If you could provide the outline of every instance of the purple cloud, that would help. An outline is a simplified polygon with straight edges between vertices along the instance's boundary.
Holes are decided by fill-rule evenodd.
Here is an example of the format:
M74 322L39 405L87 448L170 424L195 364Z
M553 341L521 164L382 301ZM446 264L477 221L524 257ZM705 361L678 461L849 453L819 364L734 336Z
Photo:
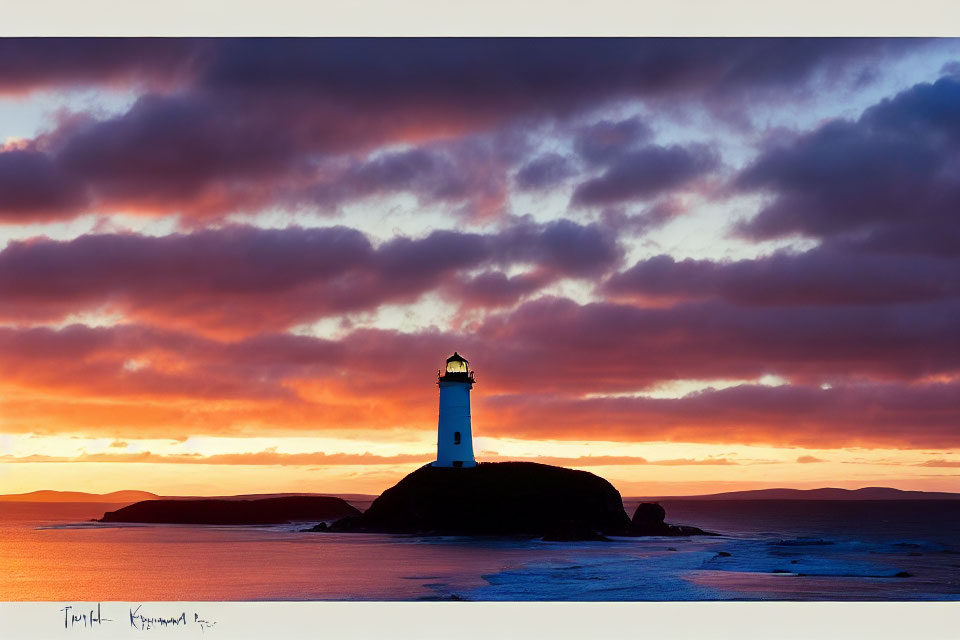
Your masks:
M956 170L960 157L960 133L954 115L960 108L960 81L945 77L932 84L919 84L866 110L857 121L833 121L789 143L766 151L737 177L735 185L745 191L761 190L773 194L774 200L739 230L751 238L770 238L796 233L819 238L855 233L863 234L930 233L935 227L952 236L957 234L955 212L960 203L960 179Z
M914 255L888 255L823 246L803 253L780 252L759 259L728 262L687 259L678 261L670 256L663 255L641 261L626 271L614 275L604 285L603 290L612 296L688 299L719 297L737 304L754 306L879 304L922 301L960 297L960 280L953 276L960 271L958 260Z
M540 190L557 185L577 173L568 157L555 153L548 153L532 160L519 169L515 176L516 183L523 190Z
M18 91L91 83L130 83L150 89L125 114L61 128L32 142L67 182L85 191L89 207L164 215L174 211L186 218L223 215L289 202L292 193L308 193L318 157L369 153L395 144L424 144L491 131L497 127L573 117L608 102L624 98L696 97L708 106L756 91L779 91L854 60L882 59L889 51L927 45L918 40L821 39L295 39L145 40L33 39L4 41L0 65L0 90ZM594 204L646 196L678 185L705 170L710 161L701 151L651 148L636 150L578 191L578 202ZM415 189L439 200L459 199L465 190L480 189L484 203L466 206L467 214L483 215L495 210L504 177L475 181L476 171L449 173L442 164L416 167L424 158L405 157ZM361 187L379 177L389 186L402 184L404 167L373 164L351 176ZM594 125L592 137L615 134L637 143L643 136L643 125L628 121ZM71 206L44 209L36 217L73 217L83 208L70 199ZM595 140L581 143L581 151L597 158L611 147ZM21 219L26 213L0 202L0 219ZM439 187L417 182L418 177L437 174ZM22 193L22 201L41 202L43 195ZM540 177L557 175L555 166Z
M55 218L76 210L85 203L84 193L77 182L73 181L56 166L46 154L29 150L0 151L0 220L23 220Z
M668 147L652 145L622 154L599 176L588 180L577 187L572 198L573 203L586 206L609 205L636 199L648 199L685 186L715 168L720 163L716 153L704 146L693 146L686 148L675 145Z
M584 127L578 131L574 141L574 145L577 152L583 159L591 163L606 164L617 159L640 143L648 140L652 134L647 124L639 118L635 117L620 121L604 120Z
M104 308L164 326L191 327L202 332L247 332L277 329L335 314L371 310L384 303L411 302L472 270L521 264L543 273L525 284L529 287L564 277L586 277L604 272L618 265L622 252L611 232L597 225L582 225L565 219L543 224L521 219L497 232L486 234L438 231L419 239L396 237L375 248L364 234L347 227L266 229L251 227L230 227L154 237L125 234L85 235L70 241L12 242L0 254L0 317L17 322L45 322L59 320L73 313Z

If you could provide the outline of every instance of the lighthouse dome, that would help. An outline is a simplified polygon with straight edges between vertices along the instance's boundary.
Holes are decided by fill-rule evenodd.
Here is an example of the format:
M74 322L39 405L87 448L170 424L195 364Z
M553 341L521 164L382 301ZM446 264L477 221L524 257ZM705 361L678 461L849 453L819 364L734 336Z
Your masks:
M456 352L446 360L446 373L467 373L469 369L469 365L468 361Z

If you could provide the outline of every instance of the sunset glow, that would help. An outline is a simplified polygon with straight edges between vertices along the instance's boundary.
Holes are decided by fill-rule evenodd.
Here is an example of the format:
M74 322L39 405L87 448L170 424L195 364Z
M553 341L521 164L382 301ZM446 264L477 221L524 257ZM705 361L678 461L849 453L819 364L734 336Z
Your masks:
M960 41L912 39L370 40L30 40L4 39L0 49L0 494L49 489L95 492L140 489L163 495L220 495L275 492L378 493L436 456L437 371L455 350L467 358L478 379L470 400L477 461L528 460L593 471L630 496L699 494L742 489L882 486L960 492Z

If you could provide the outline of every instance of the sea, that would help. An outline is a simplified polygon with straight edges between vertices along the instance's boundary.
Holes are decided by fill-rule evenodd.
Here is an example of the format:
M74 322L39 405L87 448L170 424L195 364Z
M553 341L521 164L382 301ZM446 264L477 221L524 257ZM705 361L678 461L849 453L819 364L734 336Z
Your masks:
M186 601L315 600L634 601L769 600L834 601L960 601L960 501L662 500L669 523L695 525L718 536L614 538L609 542L556 542L511 538L441 537L305 532L306 522L277 526L213 526L105 524L90 521L123 505L91 503L0 503L0 601ZM626 512L632 513L638 501L625 499Z

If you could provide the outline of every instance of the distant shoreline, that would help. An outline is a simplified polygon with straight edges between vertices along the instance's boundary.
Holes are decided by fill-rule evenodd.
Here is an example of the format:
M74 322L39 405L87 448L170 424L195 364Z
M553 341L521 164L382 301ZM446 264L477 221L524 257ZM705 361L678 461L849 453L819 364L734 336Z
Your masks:
M623 496L624 502L650 501L671 501L776 500L867 501L878 500L891 501L914 500L960 500L960 493L899 490L886 487L868 487L854 490L835 488L801 489L778 488L691 495L667 495ZM252 500L268 498L300 496L309 497L339 497L355 506L362 505L367 506L376 498L377 494L339 493L330 492L316 493L303 492L297 493L286 492L231 495L187 496L163 496L144 491L126 490L102 494L68 491L41 490L27 493L0 495L0 502L67 503L71 502L94 503L131 503L152 499L175 500L208 499L233 500Z
M625 497L624 500L670 500L674 501L683 500L800 500L845 501L900 500L960 500L960 493L915 491L903 490L885 487L867 487L855 490L835 488L801 489L780 488L727 492L698 495Z

